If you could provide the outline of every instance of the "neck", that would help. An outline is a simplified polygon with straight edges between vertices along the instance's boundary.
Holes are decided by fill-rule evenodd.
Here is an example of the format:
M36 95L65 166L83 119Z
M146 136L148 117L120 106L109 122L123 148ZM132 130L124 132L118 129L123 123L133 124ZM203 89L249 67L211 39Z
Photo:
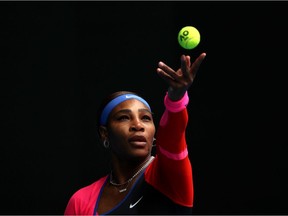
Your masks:
M121 166L121 164L119 162L117 165L115 170L114 168L111 172L110 177L110 183L116 185L114 186L126 184L134 179L141 171L145 169L150 162L151 162L154 157L150 157L152 156L150 155L140 164L139 164L135 167L136 166L131 167L131 162L129 163L128 161L127 166Z

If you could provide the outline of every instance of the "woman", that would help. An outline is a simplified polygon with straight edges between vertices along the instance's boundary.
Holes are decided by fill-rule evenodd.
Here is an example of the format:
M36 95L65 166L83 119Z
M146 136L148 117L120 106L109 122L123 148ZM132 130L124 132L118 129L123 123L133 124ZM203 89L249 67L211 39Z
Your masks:
M188 113L186 107L189 100L187 92L192 83L200 65L207 54L203 52L191 65L190 56L181 55L181 67L176 71L162 62L158 63L157 74L170 85L164 99L165 109L156 134L150 105L143 98L132 92L122 91L112 94L104 103L99 120L99 133L104 147L110 149L112 157L112 172L91 184L77 191L70 199L65 211L65 215L140 214L191 214L193 205L193 191L192 169L188 154L185 136L185 132L188 121ZM151 155L152 143L157 140L155 157Z

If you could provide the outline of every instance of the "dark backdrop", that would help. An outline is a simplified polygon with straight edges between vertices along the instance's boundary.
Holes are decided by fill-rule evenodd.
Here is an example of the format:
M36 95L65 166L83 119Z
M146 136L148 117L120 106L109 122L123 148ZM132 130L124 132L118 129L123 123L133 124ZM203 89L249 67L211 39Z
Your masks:
M71 195L79 188L91 183L108 171L107 154L98 142L95 125L96 111L102 98L116 90L131 90L139 93L148 100L154 111L156 125L163 111L163 99L167 86L156 74L157 63L161 60L175 68L180 67L180 54L189 54L194 58L202 52L207 52L207 56L189 92L190 98L189 111L190 117L187 132L190 156L193 165L195 190L194 214L288 214L287 195L287 81L287 2L232 2L227 1L179 2L67 2L11 2L0 2L0 25L1 147L1 190L0 214L62 214ZM185 25L196 26L201 34L201 41L198 47L192 50L184 50L177 43L177 32Z

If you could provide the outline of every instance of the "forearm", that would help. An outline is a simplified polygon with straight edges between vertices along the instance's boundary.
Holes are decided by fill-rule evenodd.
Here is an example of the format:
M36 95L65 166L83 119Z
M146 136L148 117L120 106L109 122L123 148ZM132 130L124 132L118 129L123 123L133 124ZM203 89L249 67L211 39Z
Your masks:
M187 91L180 100L176 101L172 101L169 97L167 93L164 99L165 108L166 108L162 116L157 133L157 143L159 143L160 150L164 149L172 154L180 154L187 151L185 132L187 126L188 120L188 115L186 107L187 107L189 100L188 93L187 95Z
M185 136L185 132L188 121L188 115L186 107L188 103L188 96L186 92L184 98L176 102L168 100L167 94L164 101L166 109L161 119L156 138L156 158L146 172L147 181L160 191L169 197L177 203L186 206L193 206L193 196L194 190L193 190L192 167L189 158Z

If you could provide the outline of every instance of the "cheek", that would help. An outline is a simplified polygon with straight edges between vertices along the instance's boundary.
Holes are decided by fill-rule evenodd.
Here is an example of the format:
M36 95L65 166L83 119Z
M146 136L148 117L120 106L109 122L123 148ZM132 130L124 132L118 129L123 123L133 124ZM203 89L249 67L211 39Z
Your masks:
M110 135L109 139L111 147L113 152L116 152L121 153L119 152L124 152L126 148L126 141L124 136L119 134L112 134L114 135Z
M124 135L124 134L121 130L113 129L115 130L111 130L109 134L110 141L111 140L116 140L123 139Z
M108 134L110 142L118 144L119 143L125 142L125 141L127 137L127 133L125 133L125 130L123 126L119 127L114 127L109 130L109 136Z
M155 126L151 126L153 127L149 128L148 132L150 137L154 137L155 136L155 132L156 132Z

